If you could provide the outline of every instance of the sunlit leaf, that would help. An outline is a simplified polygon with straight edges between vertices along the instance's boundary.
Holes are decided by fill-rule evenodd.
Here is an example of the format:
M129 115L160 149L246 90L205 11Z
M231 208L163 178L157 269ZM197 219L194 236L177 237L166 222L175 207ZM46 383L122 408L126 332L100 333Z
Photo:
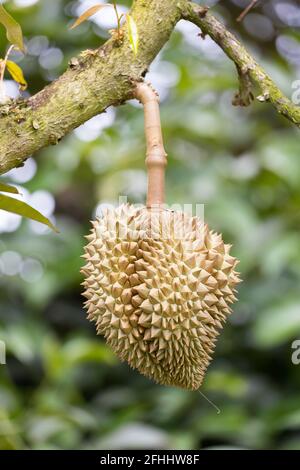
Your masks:
M19 65L18 66L15 62L8 60L7 59L6 66L6 67L8 71L14 80L20 85L20 89L25 91L27 87L27 83L24 77L23 72Z
M3 183L0 182L0 191L10 193L19 194L19 192L17 188L13 186L7 185Z
M137 26L134 20L131 15L127 14L126 13L126 18L129 36L129 38L130 44L135 55L136 55L138 51L138 47L139 39Z
M59 232L49 219L44 216L38 211L26 203L17 199L1 194L0 195L0 209L20 215L31 219L46 225L56 232Z
M17 21L6 11L2 5L0 5L0 23L6 28L6 32L7 38L9 42L17 47L24 52L23 36L21 27Z
M100 5L95 5L86 10L83 14L79 16L75 22L73 23L69 29L73 29L92 16L103 8L109 6L113 6L109 4L98 4Z

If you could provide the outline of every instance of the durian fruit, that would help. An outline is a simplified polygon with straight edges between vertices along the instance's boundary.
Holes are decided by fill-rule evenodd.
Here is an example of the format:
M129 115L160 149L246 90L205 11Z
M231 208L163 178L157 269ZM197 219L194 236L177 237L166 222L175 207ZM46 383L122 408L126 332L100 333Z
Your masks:
M107 210L102 217L95 221L85 249L86 264L82 271L85 276L84 285L88 318L96 323L97 332L103 335L108 343L121 359L126 361L143 374L162 384L171 385L193 390L199 388L210 360L218 334L231 311L230 305L235 301L235 287L239 280L235 267L238 261L229 254L230 246L223 243L221 236L211 231L199 218L164 209L152 210L145 207L139 208L129 205L123 205L116 209Z
M211 231L199 218L166 209L163 204L164 196L164 174L166 163L166 154L163 146L157 93L145 83L138 83L136 89L136 96L144 106L146 143L147 141L146 163L148 174L147 204L143 208L126 205L106 211L103 216L95 221L85 249L86 264L82 271L85 277L84 285L88 318L96 323L97 332L105 337L108 343L121 359L127 361L131 366L159 383L195 390L201 385L213 351L218 334L231 311L230 306L235 300L235 287L239 280L235 267L238 261L229 254L230 246L223 243L221 236Z

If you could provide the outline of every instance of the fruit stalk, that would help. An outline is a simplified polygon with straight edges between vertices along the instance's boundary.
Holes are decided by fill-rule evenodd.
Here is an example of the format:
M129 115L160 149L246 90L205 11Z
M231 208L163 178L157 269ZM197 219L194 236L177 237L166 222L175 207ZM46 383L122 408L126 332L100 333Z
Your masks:
M147 208L158 208L164 204L165 182L165 168L167 164L167 155L164 148L163 141L160 118L159 99L157 92L152 88L150 84L143 82L139 82L136 87L135 96L142 104L144 108L144 123L146 142L146 159L145 161L148 173L148 182L147 199L146 204Z

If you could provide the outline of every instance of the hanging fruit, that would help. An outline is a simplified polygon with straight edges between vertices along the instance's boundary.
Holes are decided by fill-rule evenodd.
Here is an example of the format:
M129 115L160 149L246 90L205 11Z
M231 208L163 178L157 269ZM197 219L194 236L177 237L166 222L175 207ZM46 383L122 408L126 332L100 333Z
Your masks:
M203 221L185 213L167 209L164 205L164 178L166 159L161 130L158 96L147 83L138 83L135 96L144 106L147 149L146 162L148 173L147 205L141 208L130 205L123 205L116 209L107 209L101 218L95 221L85 249L86 264L82 271L85 277L84 285L88 318L96 324L97 332L103 335L117 355L143 374L159 383L194 390L200 387L214 350L216 339L231 310L231 305L235 300L235 287L240 280L235 269L237 260L229 254L230 245L224 244L221 236L211 231Z

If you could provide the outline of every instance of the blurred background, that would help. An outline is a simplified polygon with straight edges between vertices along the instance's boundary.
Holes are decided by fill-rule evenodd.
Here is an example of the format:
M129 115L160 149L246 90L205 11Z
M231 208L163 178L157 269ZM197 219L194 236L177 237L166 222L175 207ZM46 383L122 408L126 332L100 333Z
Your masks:
M9 172L2 180L18 186L25 200L54 221L60 230L59 236L37 224L0 210L0 339L7 344L7 365L0 365L0 449L7 449L152 449L251 448L300 449L300 366L292 363L292 342L300 337L300 238L300 164L298 131L268 105L256 101L246 109L232 107L231 102L238 85L235 67L209 38L202 39L196 27L181 20L168 43L152 65L147 77L160 92L163 129L169 158L167 177L167 203L205 203L205 220L212 228L223 233L225 241L233 244L233 254L241 260L239 267L243 281L239 288L239 301L218 342L214 359L201 391L221 409L220 415L199 393L156 385L118 360L87 320L82 305L80 267L85 235L90 229L89 220L95 217L107 203L117 204L119 195L127 195L130 203L145 201L146 182L142 110L134 101L95 117L66 137L57 146L44 149L28 160L23 167ZM97 47L108 38L108 30L116 25L111 9L105 9L73 31L67 29L74 19L96 1L15 0L3 2L22 26L28 50L26 57L14 53L12 59L19 62L29 83L25 97L35 93L62 73L70 59L84 49ZM199 2L210 6L242 40L290 98L295 91L293 84L300 72L300 7L297 1L260 1L240 25L236 20L249 0ZM5 80L9 96L17 97L19 93L15 82ZM6 49L5 33L0 29L1 57ZM130 2L124 1L118 6L121 12L128 10Z

